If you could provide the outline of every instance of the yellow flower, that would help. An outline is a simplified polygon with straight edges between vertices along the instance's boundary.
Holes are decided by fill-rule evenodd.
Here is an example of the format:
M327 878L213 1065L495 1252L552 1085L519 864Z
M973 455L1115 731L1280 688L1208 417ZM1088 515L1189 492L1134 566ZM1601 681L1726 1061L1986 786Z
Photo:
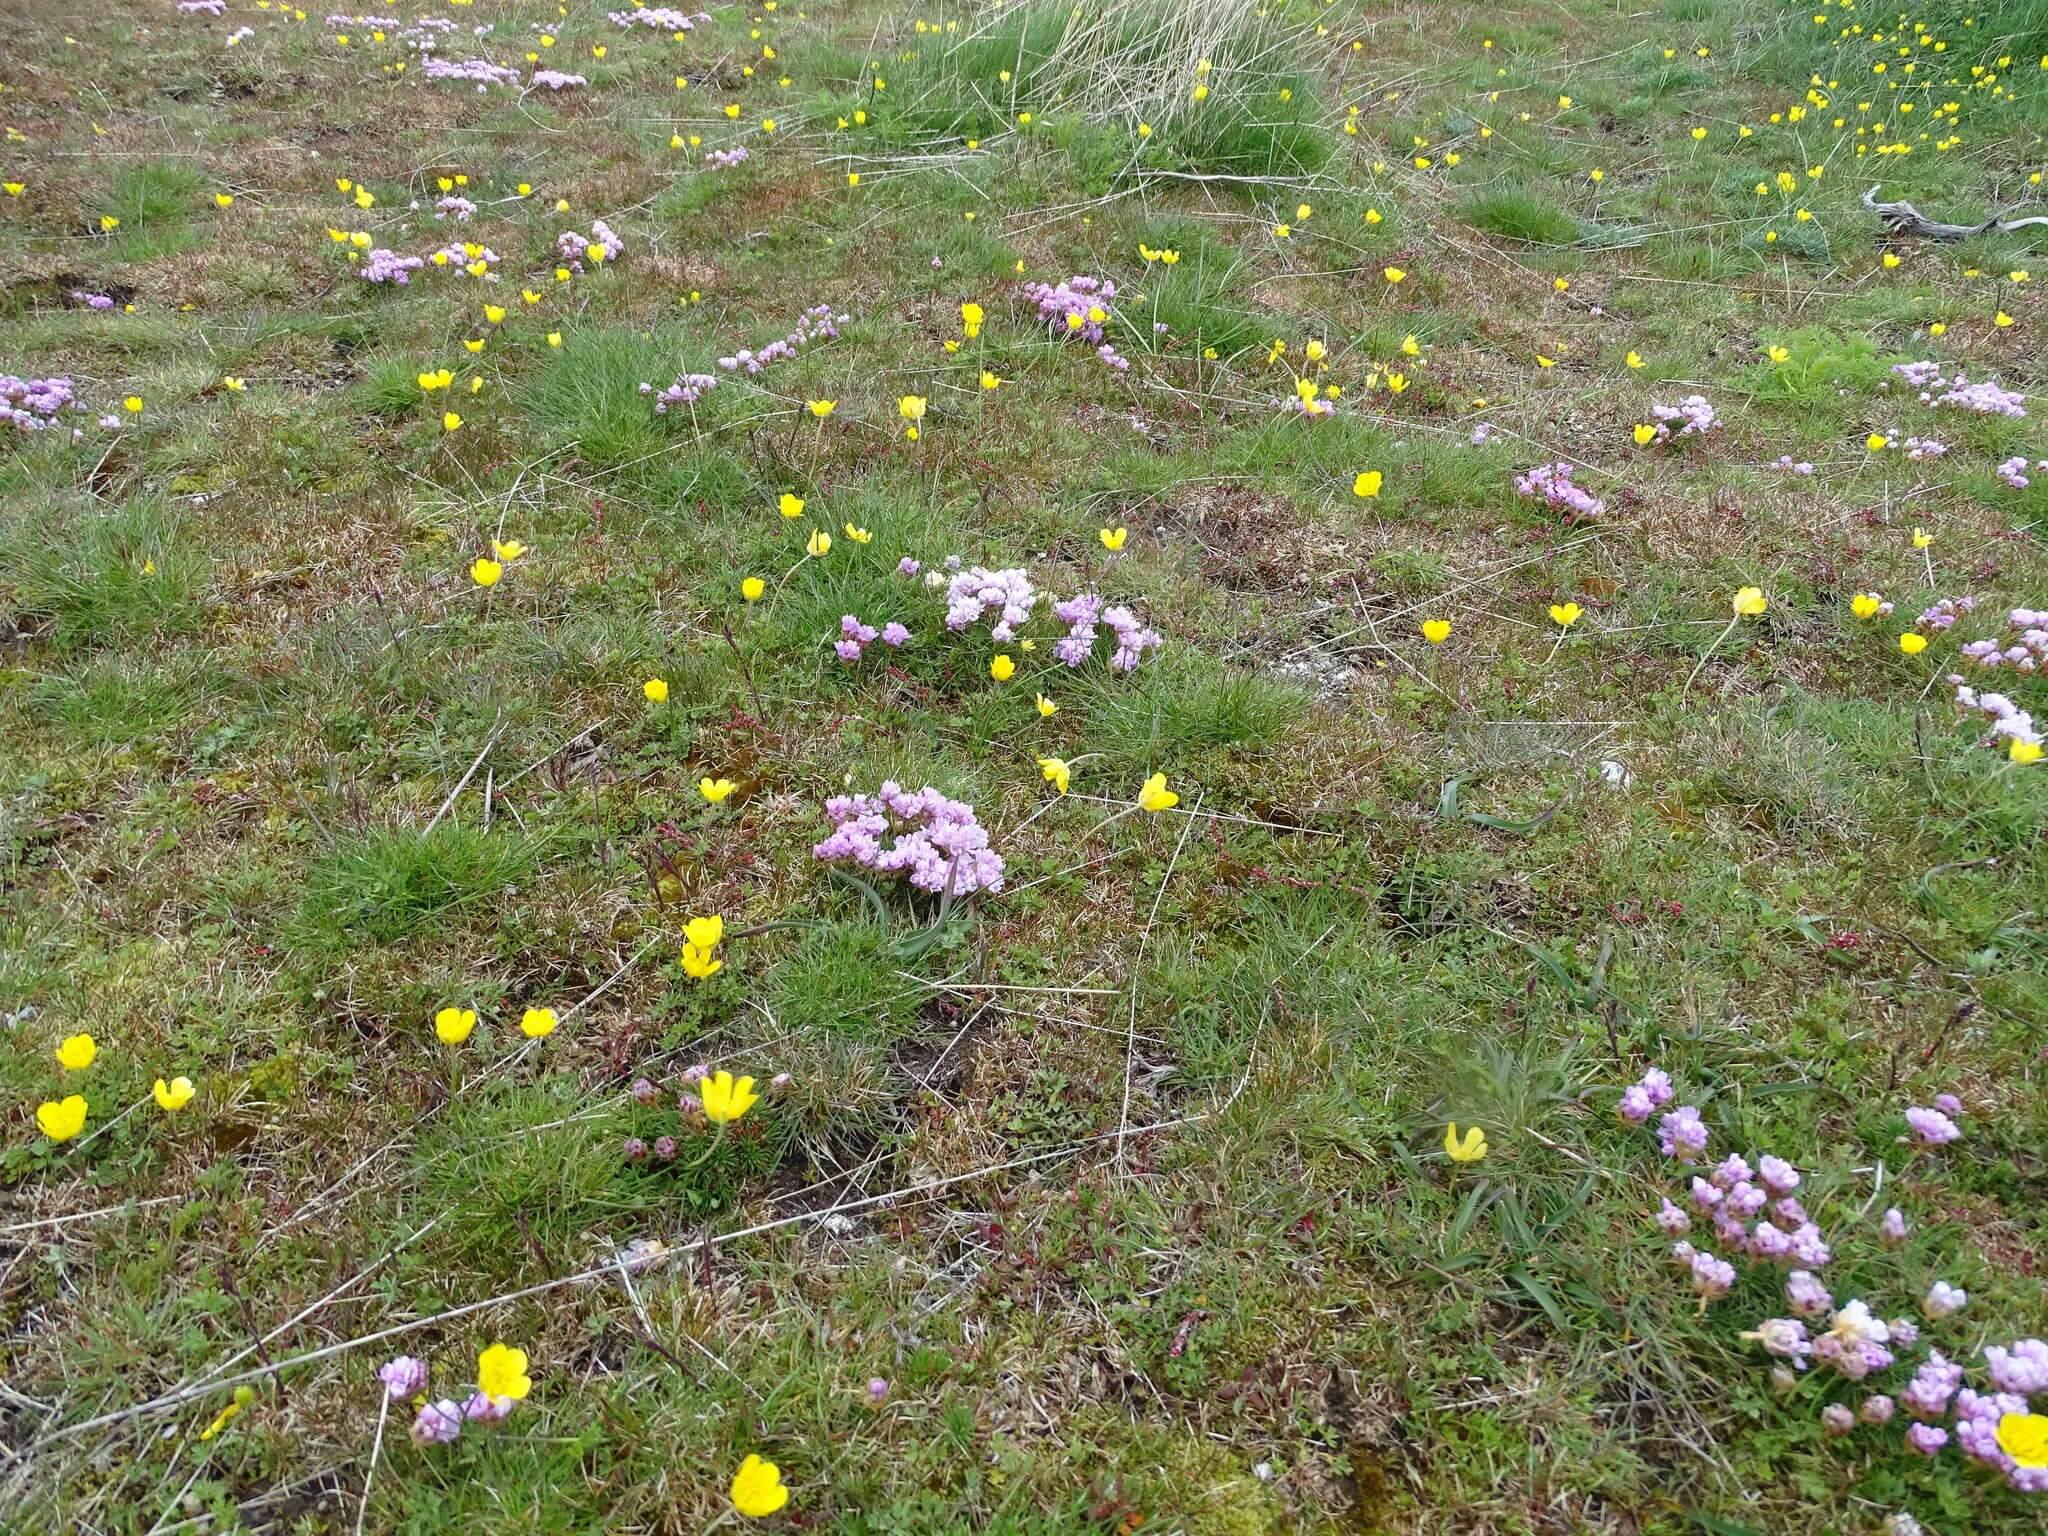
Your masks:
M486 345L486 338L477 339L465 339L463 344L468 351L473 354L480 353Z
M501 542L493 537L491 544L494 555L500 560L510 564L529 552L529 547L518 541Z
M477 1364L477 1387L488 1396L497 1399L523 1400L530 1394L532 1383L527 1373L528 1357L525 1351L495 1342L479 1354Z
M1462 1163L1479 1161L1485 1157L1489 1150L1483 1130L1476 1126L1470 1127L1461 1138L1455 1122L1449 1122L1446 1128L1444 1139L1444 1148L1447 1155L1454 1161Z
M1645 364L1638 352L1630 350L1625 359L1626 366L1632 369L1641 369Z
M244 1384L236 1389L230 1402L221 1409L197 1437L201 1441L210 1441L218 1437L222 1432L256 1397L254 1386Z
M1549 358L1537 353L1535 360L1540 368L1547 368L1555 366L1555 359Z
M1994 316L1993 324L1999 328L2009 327L2015 323L2013 317L2001 309Z
M1647 445L1656 438L1656 427L1646 424L1636 424L1633 429L1633 435L1635 442L1639 445Z
M832 544L832 540L829 534L821 530L814 529L808 538L806 547L809 554L816 557L821 557L830 551Z
M458 1045L464 1042L472 1033L478 1018L476 1011L449 1006L438 1010L434 1017L433 1024L438 1039L445 1044Z
M553 1010L545 1008L539 1009L528 1008L523 1012L520 1024L521 1031L530 1039L545 1038L557 1028L558 1020Z
M920 422L926 413L927 403L926 398L914 395L905 395L899 399L899 412L904 419L913 423Z
M1013 658L1007 654L999 654L991 660L989 668L990 674L997 681L1006 681L1014 675L1016 664Z
M1583 609L1575 602L1567 602L1563 604L1553 604L1549 606L1549 614L1552 620L1568 630L1583 614Z
M750 1518L763 1518L782 1509L789 1500L789 1489L782 1483L780 1470L774 1463L765 1461L757 1454L749 1454L731 1481L730 1490L731 1502L739 1513Z
M782 516L792 520L802 515L806 504L805 499L785 491L779 497L778 508Z
M972 302L965 302L960 307L964 333L969 338L976 337L984 320L984 312L981 306Z
M99 221L103 232L110 232L119 226L121 221L118 217L108 216L102 216Z
M750 602L758 600L765 593L765 581L758 577L748 577L743 579L741 586L742 595L744 600Z
M865 544L871 541L872 537L871 531L857 526L849 521L843 525L843 530L847 537L857 544Z
M1429 619L1422 624L1422 634L1430 644L1441 644L1448 638L1452 631L1451 621L1439 619Z
M1177 806L1180 796L1166 788L1167 779L1163 772L1156 772L1148 777L1141 787L1138 799L1140 807L1149 811L1160 811Z
M706 951L713 949L723 940L723 920L721 915L714 915L692 918L685 924L685 939L687 944Z
M1753 617L1762 614L1766 609L1768 600L1760 588L1753 586L1744 586L1731 595L1731 606L1735 614L1742 617Z
M1059 706L1042 693L1035 696L1035 705L1042 718L1048 718L1056 712Z
M502 322L506 314L505 307L488 304L483 311L488 324L498 324Z
M1106 550L1113 552L1122 550L1127 540L1128 534L1127 528L1121 526L1113 529L1106 527L1099 530L1098 535L1100 542Z
M2031 1413L2008 1413L2001 1416L1996 1429L1996 1439L2001 1449L2021 1467L2034 1468L2048 1467L2048 1416Z
M730 796L736 787L735 782L724 778L713 779L707 776L700 779L697 786L699 792L706 801L715 804L720 803Z
M810 413L815 417L821 419L831 414L836 405L836 400L820 399L806 402Z
M451 411L444 413L442 420L445 432L452 432L460 428L463 422L459 414Z
M20 196L25 190L26 184L21 182L0 183L0 190L4 190L8 196Z
M666 701L669 695L669 686L663 678L655 677L643 682L643 693L647 700L654 703L661 703Z
M1916 526L1913 531L1913 544L1915 548L1926 548L1934 542L1935 535L1924 528Z
M850 188L859 186L859 172L847 172L847 184Z
M503 568L501 564L489 559L479 557L472 565L470 573L475 584L481 587L488 588L496 585L502 576Z
M681 962L686 973L694 979L704 980L723 968L723 962L717 959L711 949L685 944L681 954Z
M222 383L223 387L232 392L241 392L245 390L246 384L244 378L237 376L223 376Z
M176 1076L167 1083L163 1078L156 1079L153 1085L153 1095L158 1105L167 1112L174 1112L184 1107L194 1096L196 1089L191 1079L184 1076Z
M1901 264L1902 258L1896 254L1887 252L1881 257L1882 265L1887 269L1896 267Z
M1852 611L1857 618L1866 620L1877 615L1882 605L1882 599L1878 593L1858 593L1852 597L1851 604Z
M97 1054L97 1044L90 1034L82 1033L65 1038L54 1053L64 1071L79 1071L90 1067Z
M1353 485L1354 495L1361 498L1375 498L1380 494L1384 479L1383 473L1375 469L1357 473Z
M75 1137L82 1129L86 1121L88 1106L84 1096L74 1094L55 1102L45 1102L39 1105L36 1112L37 1125L44 1135L55 1143Z
M2017 764L2030 764L2042 758L2044 750L2040 743L2022 740L2016 737L2010 741L2008 752L2010 760Z
M1916 655L1923 651L1929 643L1927 637L1914 631L1908 631L1900 634L1898 638L1899 649L1906 655Z
M141 396L129 396L124 399L123 403L126 410L132 413L140 413L143 409L145 404Z
M1407 274L1403 269L1389 266L1383 269L1385 280L1390 284L1397 284L1403 280Z
M706 1116L722 1123L737 1121L759 1100L760 1095L754 1091L755 1078L745 1075L736 1080L729 1071L721 1070L714 1075L699 1079L699 1092ZM780 1507L779 1502L771 1507Z
M1068 792L1071 778L1071 765L1063 759L1040 757L1037 761L1046 780L1054 784L1059 793L1064 794Z
M1890 439L1885 435L1877 433L1870 433L1866 439L1866 448L1872 452L1879 452L1889 445Z
M991 371L985 369L980 371L980 385L985 390L994 390L1006 382Z
M233 194L221 193L217 192L212 196L217 207L226 208L232 205L235 200Z

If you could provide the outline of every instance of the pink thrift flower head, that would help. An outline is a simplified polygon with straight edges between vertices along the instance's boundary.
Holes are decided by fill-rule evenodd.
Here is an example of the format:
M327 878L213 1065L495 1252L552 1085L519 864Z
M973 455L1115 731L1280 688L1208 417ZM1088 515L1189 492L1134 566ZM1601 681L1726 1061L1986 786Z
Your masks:
M417 1396L425 1390L428 1378L428 1368L424 1361L401 1355L384 1364L377 1373L389 1398L394 1401L403 1401Z
M1833 1300L1830 1294L1814 1275L1804 1270L1794 1270L1788 1275L1785 1287L1789 1306L1793 1312L1804 1317L1819 1317L1833 1309Z
M466 1418L474 1422L488 1424L499 1423L509 1416L514 1406L514 1400L506 1397L496 1397L479 1390L472 1394L464 1406L463 1411Z
M1663 1155L1687 1162L1695 1162L1706 1149L1709 1133L1696 1106L1685 1105L1665 1114L1659 1122L1660 1150Z
M1938 1147L1959 1139L1962 1133L1949 1116L1937 1109L1910 1107L1905 1111L1905 1118L1913 1139L1922 1147Z
M1663 1198L1656 1220L1666 1234L1675 1237L1683 1236L1691 1229L1691 1218L1683 1209L1675 1205L1667 1198Z
M1879 1239L1886 1247L1896 1247L1902 1245L1909 1233L1902 1213L1897 1207L1887 1209L1879 1225Z
M2048 1343L2035 1338L2017 1340L2011 1347L1989 1346L1983 1350L1987 1371L1993 1383L2002 1392L2028 1394L2048 1392Z
M1855 1428L1855 1414L1845 1405L1837 1403L1824 1406L1819 1415L1821 1426L1824 1434L1831 1436L1847 1433Z
M1802 1177L1798 1169L1783 1159L1770 1155L1764 1155L1759 1160L1757 1177L1773 1197L1789 1196L1801 1183Z
M1805 1324L1797 1319L1775 1318L1762 1321L1756 1329L1742 1333L1741 1338L1755 1341L1767 1354L1791 1361L1796 1369L1805 1370L1812 1348Z
M1961 1365L1950 1362L1938 1351L1930 1351L1928 1357L1918 1368L1899 1398L1901 1406L1915 1418L1931 1421L1946 1413L1949 1402L1964 1381L1964 1370Z
M1908 1448L1920 1454L1931 1457L1937 1454L1948 1442L1950 1437L1947 1430L1929 1424L1916 1422L1907 1428L1904 1438Z
M451 1400L444 1399L420 1407L410 1431L411 1439L420 1446L450 1443L460 1435L463 1421L462 1409Z
M1866 1425L1880 1426L1889 1423L1894 1415L1895 1404L1891 1396L1875 1394L1864 1401L1857 1413L1858 1420Z

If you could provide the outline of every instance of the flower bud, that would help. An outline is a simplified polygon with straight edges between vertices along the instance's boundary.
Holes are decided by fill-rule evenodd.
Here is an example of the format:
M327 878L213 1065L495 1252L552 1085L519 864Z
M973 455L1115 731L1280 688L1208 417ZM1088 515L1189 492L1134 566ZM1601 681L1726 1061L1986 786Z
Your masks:
M648 1148L646 1142L638 1137L630 1137L624 1142L622 1150L625 1157L628 1161L638 1161L644 1159L648 1154Z
M865 1400L869 1408L880 1408L887 1401L890 1394L890 1384L885 1378L875 1377L869 1380L866 1387Z
M657 1102L661 1096L660 1091L653 1082L645 1077L640 1077L633 1082L629 1091L634 1099L644 1105L651 1105Z
M658 1159L664 1161L671 1160L676 1156L677 1144L674 1138L669 1136L662 1136L655 1141L652 1148L654 1156Z

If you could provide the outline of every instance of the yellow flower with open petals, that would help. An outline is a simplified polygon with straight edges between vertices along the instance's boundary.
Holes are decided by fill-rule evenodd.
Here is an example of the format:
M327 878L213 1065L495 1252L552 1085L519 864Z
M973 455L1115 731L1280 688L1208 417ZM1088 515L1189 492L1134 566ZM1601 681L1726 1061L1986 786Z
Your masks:
M1407 274L1404 269L1389 266L1383 269L1383 275L1388 284L1397 284L1404 280Z
M2014 737L2010 742L2008 749L2009 760L2017 764L2025 765L2040 761L2044 754L2044 749L2041 743Z
M828 553L832 546L831 536L822 530L813 529L808 539L806 547L809 555L816 557L821 557Z
M721 1070L715 1074L699 1080L699 1094L706 1116L724 1124L738 1121L759 1099L760 1095L754 1091L755 1079L749 1075L735 1079L729 1071Z
M88 1105L84 1096L73 1094L59 1101L41 1103L36 1110L36 1121L39 1129L50 1141L59 1142L75 1137L83 1128L87 1117Z
M90 1067L97 1055L97 1044L89 1033L81 1033L66 1038L58 1045L55 1054L64 1071L79 1071Z
M1384 473L1375 469L1357 473L1354 480L1353 488L1354 495L1360 498L1375 498L1380 494L1384 481Z
M1432 644L1440 644L1447 640L1452 631L1451 621L1440 619L1430 619L1423 622L1421 629L1425 640Z
M730 779L705 777L700 778L697 787L700 794L707 802L714 804L721 803L730 796L737 787L735 782Z
M870 530L857 526L850 521L843 524L843 530L847 537L855 543L864 545L872 540L872 534Z
M1146 779L1141 787L1138 799L1140 807L1149 811L1161 811L1172 808L1179 803L1179 795L1166 788L1167 780L1164 772L1155 772Z
M523 1400L529 1395L532 1385L528 1372L529 1357L525 1351L494 1342L479 1354L477 1365L477 1388L490 1397L503 1400Z
M559 1022L553 1010L546 1008L537 1009L529 1008L523 1012L520 1024L521 1031L529 1038L535 1039L544 1038L555 1030Z
M1871 452L1880 452L1889 445L1891 439L1886 435L1873 432L1866 437L1866 448Z
M906 420L913 423L920 422L926 414L927 402L925 397L913 395L904 395L899 400L899 413Z
M479 557L471 566L470 573L475 584L488 589L498 583L502 576L503 568L499 562Z
M793 519L802 515L806 505L805 499L787 491L779 496L778 509L784 518Z
M814 417L822 419L830 415L836 406L837 401L828 399L808 400L807 405L810 412Z
M475 1010L448 1006L437 1011L434 1017L433 1024L438 1039L445 1044L456 1045L463 1043L474 1030L478 1017Z
M181 1109L190 1102L197 1090L189 1077L177 1076L167 1082L162 1078L155 1079L152 1090L155 1101L165 1112L174 1112Z
M1653 425L1645 424L1636 424L1633 429L1634 441L1639 445L1647 445L1656 439L1656 429Z
M1996 1430L1997 1443L2019 1466L2029 1468L2048 1468L2048 1416L2032 1413L2007 1413L2000 1417Z
M1872 592L1854 594L1851 600L1851 608L1856 618L1867 620L1877 615L1882 607L1883 601L1879 594Z
M681 955L681 963L687 975L699 980L707 979L723 968L723 962L717 958L711 949L685 943Z
M757 1454L749 1454L733 1478L729 1490L731 1501L741 1515L751 1518L764 1518L782 1509L789 1502L789 1489L782 1483L780 1470L774 1463L765 1461Z
M1110 528L1105 527L1098 531L1099 540L1105 549L1112 552L1120 551L1127 541L1128 529L1124 527Z
M966 302L960 306L964 334L971 339L976 337L985 318L983 309L978 303Z
M1548 611L1552 620L1567 629L1577 622L1584 610L1575 602L1567 602L1562 604L1551 604Z
M1000 387L1008 382L989 370L983 369L980 373L980 387L985 390L992 390Z
M655 703L665 702L669 696L669 686L664 678L654 677L643 682L643 694L648 701Z
M1916 655L1925 650L1929 642L1925 635L1912 631L1900 633L1897 643L1902 653L1909 656Z
M442 420L445 432L451 433L459 429L463 424L463 418L453 411L444 413Z
M1916 526L1913 531L1912 540L1914 547L1923 549L1931 545L1935 539L1935 535L1924 528Z
M505 563L512 563L530 552L530 547L517 540L502 542L493 537L491 544L494 556Z
M990 674L996 681L1007 681L1015 672L1016 664L1013 658L1007 654L999 654L991 660L989 668Z
M1054 784L1059 793L1064 794L1068 792L1071 778L1071 765L1064 759L1040 757L1037 761L1046 780Z
M1449 1122L1446 1127L1444 1142L1445 1153L1454 1161L1464 1163L1480 1161L1487 1156L1489 1149L1483 1130L1476 1126L1471 1127L1461 1136L1455 1122Z
M1632 350L1627 353L1625 360L1626 366L1632 369L1639 369L1646 365L1638 352Z
M685 925L685 941L694 947L707 950L714 948L723 940L723 919L721 915L712 915L692 918Z
M1045 695L1040 694L1035 697L1035 705L1041 717L1049 717L1058 711L1059 706Z
M1733 612L1740 617L1753 617L1762 614L1767 608L1768 600L1760 588L1753 586L1744 586L1733 593L1730 600Z
M765 581L758 577L746 577L741 584L741 590L744 601L751 602L758 600L765 592Z

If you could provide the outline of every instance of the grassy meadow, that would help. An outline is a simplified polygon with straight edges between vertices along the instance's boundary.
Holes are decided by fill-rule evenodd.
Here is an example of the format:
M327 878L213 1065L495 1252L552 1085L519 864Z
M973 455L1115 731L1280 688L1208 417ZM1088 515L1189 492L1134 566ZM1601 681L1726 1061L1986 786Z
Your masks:
M1452 0L774 0L689 13L622 0L467 0L358 16L252 0L0 6L0 1529L68 1534L841 1532L841 1536L1249 1536L1264 1532L1811 1536L2038 1531L2048 1484L2048 682L2048 222L1945 241L1888 232L1866 195L1960 225L2048 211L2048 2Z

